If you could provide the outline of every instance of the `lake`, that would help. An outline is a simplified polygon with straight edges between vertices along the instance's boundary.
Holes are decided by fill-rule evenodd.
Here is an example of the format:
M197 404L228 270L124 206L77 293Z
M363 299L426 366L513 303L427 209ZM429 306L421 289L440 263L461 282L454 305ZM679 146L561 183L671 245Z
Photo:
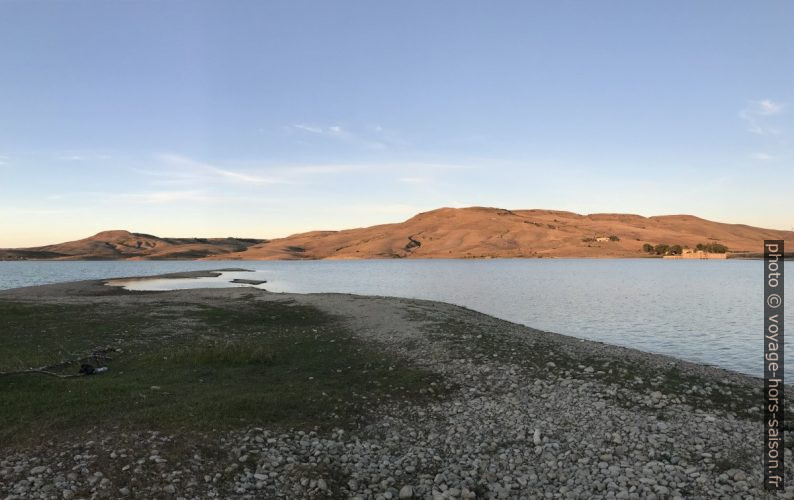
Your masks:
M762 376L763 286L763 261L722 261L639 259L520 259L458 260L394 260L334 261L132 261L0 262L0 289L67 281L234 267L257 270L243 277L268 280L261 288L276 292L336 292L429 299L452 303L535 328L720 366L754 375ZM227 278L170 283L166 286L229 286ZM787 286L787 303L790 308L791 286Z

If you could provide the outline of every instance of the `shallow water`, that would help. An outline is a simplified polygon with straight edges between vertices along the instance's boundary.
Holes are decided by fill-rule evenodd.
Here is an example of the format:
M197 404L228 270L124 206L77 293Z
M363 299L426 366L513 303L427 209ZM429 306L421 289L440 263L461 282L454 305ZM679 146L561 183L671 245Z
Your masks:
M0 288L86 279L160 274L181 271L235 267L256 270L252 273L228 273L219 278L141 282L135 286L153 289L219 286L247 286L227 283L234 278L268 280L261 287L274 292L336 292L407 297L437 300L461 305L502 318L544 330L611 343L715 365L760 376L761 372L763 313L763 265L761 261L696 261L649 259L592 260L586 259L496 259L488 260L397 260L280 262L260 261L220 261L0 262Z

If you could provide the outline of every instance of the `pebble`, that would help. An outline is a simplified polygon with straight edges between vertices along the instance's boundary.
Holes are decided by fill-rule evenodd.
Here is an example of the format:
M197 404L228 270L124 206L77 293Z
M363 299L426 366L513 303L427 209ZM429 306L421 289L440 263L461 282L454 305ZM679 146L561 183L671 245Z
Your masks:
M400 489L399 494L399 498L402 499L408 499L413 498L414 494L412 486L408 485L405 485Z

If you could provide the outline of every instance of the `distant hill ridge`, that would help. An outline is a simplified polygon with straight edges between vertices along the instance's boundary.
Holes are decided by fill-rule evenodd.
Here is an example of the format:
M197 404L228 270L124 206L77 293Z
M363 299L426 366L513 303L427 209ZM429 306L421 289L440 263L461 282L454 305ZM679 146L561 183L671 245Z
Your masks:
M123 230L111 230L101 232L87 238L75 241L38 247L18 249L0 249L0 260L24 260L28 259L47 260L174 260L183 259L188 260L204 258L215 255L223 255L243 251L251 245L262 243L267 240L240 238L164 238L142 233L133 233Z
M146 234L123 231L105 231L84 240L33 248L0 250L0 259L224 259L279 260L391 258L605 257L641 257L650 255L642 248L645 244L694 247L698 244L719 243L728 247L730 254L741 255L761 252L763 239L782 239L794 250L794 232L760 228L746 225L714 222L691 215L670 215L646 217L634 214L600 213L584 215L563 211L535 209L529 210L511 210L487 207L443 208L421 213L403 222L337 231L313 231L270 240L235 238L161 238Z

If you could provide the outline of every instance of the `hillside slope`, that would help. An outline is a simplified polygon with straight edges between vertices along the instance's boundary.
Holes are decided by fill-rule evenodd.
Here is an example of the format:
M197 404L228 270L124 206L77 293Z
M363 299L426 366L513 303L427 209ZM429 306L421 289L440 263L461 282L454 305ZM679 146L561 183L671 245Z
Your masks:
M510 210L482 207L459 208L443 208L419 214L403 222L339 231L314 231L271 240L227 238L165 238L124 231L106 231L82 240L27 249L0 249L0 260L33 259L75 260L80 259L226 259L269 260L406 258L571 257L638 257L649 256L641 249L645 243L695 247L699 243L720 243L727 246L732 254L759 253L764 239L785 239L789 250L794 249L794 232L715 222L688 215L673 215L646 217L629 214L581 214L550 210ZM610 236L618 237L616 241L596 241Z
M761 252L763 239L786 239L792 249L794 244L794 232L758 228L744 225L719 223L688 215L677 215L646 217L628 214L599 214L581 215L570 212L547 210L509 210L481 207L460 208L443 208L419 214L401 223L338 231L315 231L272 240L251 246L242 252L214 257L226 259L329 259L396 258L472 258L495 257L639 257L647 255L642 249L643 243L694 246L700 243L722 243L733 252ZM585 241L615 235L620 241Z
M197 259L215 255L221 255L242 251L252 245L265 242L265 240L253 239L221 238L206 239L200 238L162 238L146 234L117 230L101 232L95 235L81 240L38 247L18 249L0 249L0 260L52 259L57 260L126 260L149 259L156 260L183 259Z

